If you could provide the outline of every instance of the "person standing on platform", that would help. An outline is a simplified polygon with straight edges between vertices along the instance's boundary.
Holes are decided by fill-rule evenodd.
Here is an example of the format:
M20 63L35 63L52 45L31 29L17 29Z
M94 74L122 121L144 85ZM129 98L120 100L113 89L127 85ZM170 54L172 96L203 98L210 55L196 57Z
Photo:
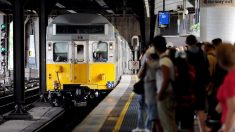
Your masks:
M169 57L165 57L168 56L168 55L166 51L166 41L164 37L160 36L156 36L153 41L154 48L155 48L157 53L159 56L159 67L156 72L156 80L157 92L157 96L158 100L157 101L158 115L164 132L177 132L177 129L175 117L175 109L176 103L174 99L173 87L171 82L174 81L175 74L174 67L173 63Z
M157 131L155 130L156 128L158 132L161 132L161 128L159 120L158 112L157 108L156 91L157 89L155 84L156 80L155 72L159 65L159 57L156 52L154 47L152 46L152 42L149 46L148 50L146 52L146 58L145 62L146 66L146 74L144 79L145 97L145 101L147 105L147 117L145 126L146 130L145 130L146 132L151 131Z
M228 72L224 79L224 80L217 93L217 98L219 102L219 106L221 106L222 110L222 114L221 121L223 125L220 131L221 132L234 132L235 130L235 58L235 47L230 44L223 44L219 46L218 47L216 51L217 59L220 66Z
M193 35L189 35L186 39L186 43L188 46L188 50L186 51L188 59L188 63L194 67L196 72L196 76L194 88L195 94L195 108L198 121L199 125L199 128L201 132L205 132L206 130L206 113L205 115L206 107L206 88L209 82L210 78L209 67L209 63L207 57L207 55L203 52L201 48L197 46L197 42L198 44L196 37Z
M137 126L136 128L131 131L133 132L143 132L145 128L146 113L147 107L145 102L145 98L144 94L140 94L136 95L138 96L138 113ZM141 63L141 67L138 73L138 78L140 79L144 78L144 77L146 73L146 63L145 65L146 56L145 51L143 51L139 59ZM143 88L144 90L144 87Z
M221 116L221 114L216 112L215 108L218 103L218 101L216 97L217 92L224 79L224 78L227 73L227 71L221 68L221 67L218 63L217 58L214 59L216 59L216 63L214 71L212 73L211 80L208 86L207 91L208 105L208 109L207 124L209 128L210 126L211 131L218 131L221 126L220 120ZM216 50L218 46L222 44L222 40L219 38L217 38L212 40L212 44L215 48L214 53L216 58Z

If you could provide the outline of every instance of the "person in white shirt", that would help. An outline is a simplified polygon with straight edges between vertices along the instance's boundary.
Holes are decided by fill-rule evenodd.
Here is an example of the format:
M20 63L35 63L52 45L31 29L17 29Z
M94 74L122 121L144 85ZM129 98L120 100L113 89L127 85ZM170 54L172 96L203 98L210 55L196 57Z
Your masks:
M166 52L166 41L164 37L160 36L156 36L153 41L153 45L160 58L159 60L159 64L160 66L156 72L156 77L157 95L158 99L157 103L158 111L159 118L164 132L177 132L177 128L175 118L175 106L176 104L174 98L172 83L170 82L174 81L175 78L173 77L175 76L174 67L173 63Z
M144 94L140 94L136 95L138 96L138 113L137 122L137 126L136 128L131 131L133 132L141 132L145 131L145 126L147 110L147 106L145 102L145 98ZM141 67L139 72L138 73L138 77L139 79L143 79L145 75L144 76L145 72L146 68L145 70L146 65L145 67L146 56L145 51L143 51L139 59L139 60L141 63ZM144 87L143 88L144 90Z

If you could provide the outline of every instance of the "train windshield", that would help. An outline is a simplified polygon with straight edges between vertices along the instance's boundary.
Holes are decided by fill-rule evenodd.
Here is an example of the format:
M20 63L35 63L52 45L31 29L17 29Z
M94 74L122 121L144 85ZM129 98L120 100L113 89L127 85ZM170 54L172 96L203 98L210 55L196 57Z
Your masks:
M67 62L68 60L68 44L64 42L56 42L58 43L54 43L53 46L53 61L56 62Z
M108 60L108 43L104 42L98 42L93 43L93 58L94 62L107 62Z

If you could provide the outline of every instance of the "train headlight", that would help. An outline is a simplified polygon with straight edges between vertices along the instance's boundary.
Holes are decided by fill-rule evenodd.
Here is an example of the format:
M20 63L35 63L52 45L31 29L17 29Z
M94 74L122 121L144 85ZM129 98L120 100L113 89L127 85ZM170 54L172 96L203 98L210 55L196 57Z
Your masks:
M110 43L109 45L109 49L112 50L113 50L113 43Z
M52 47L52 43L48 43L48 51L51 51Z
M113 82L109 81L107 83L107 87L109 88L113 88L114 86L114 82L112 81Z
M99 96L99 92L97 90L95 93L95 97L98 97Z

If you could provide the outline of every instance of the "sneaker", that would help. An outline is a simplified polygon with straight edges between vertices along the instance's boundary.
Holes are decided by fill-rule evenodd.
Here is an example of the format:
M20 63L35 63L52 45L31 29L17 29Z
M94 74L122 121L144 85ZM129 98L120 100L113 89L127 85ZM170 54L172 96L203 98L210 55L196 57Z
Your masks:
M151 132L151 130L149 129L144 129L144 132Z
M137 127L138 128L133 129L132 132L145 132L145 129L141 129Z
M140 132L140 128L136 127L138 128L132 129L132 132Z

